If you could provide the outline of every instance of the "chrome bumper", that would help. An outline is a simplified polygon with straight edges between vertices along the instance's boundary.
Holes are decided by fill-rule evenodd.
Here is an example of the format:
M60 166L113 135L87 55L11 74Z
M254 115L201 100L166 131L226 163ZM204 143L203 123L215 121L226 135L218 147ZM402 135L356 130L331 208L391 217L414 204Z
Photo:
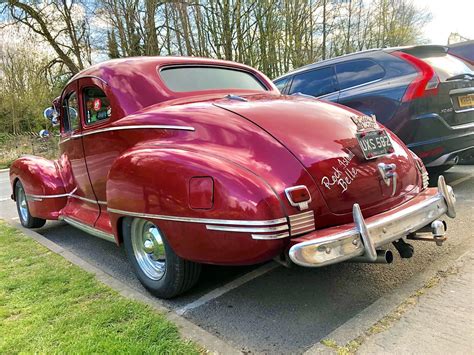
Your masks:
M373 216L365 220L358 204L354 204L353 209L354 226L350 225L346 228L337 227L313 232L315 238L301 242L292 246L289 252L290 260L299 265L309 267L318 267L340 262L363 255L370 260L375 260L377 256L376 248L377 248L399 239L424 227L445 214L451 218L455 218L455 198L452 188L445 183L444 176L439 176L437 192L410 205L405 208L401 208L392 213L388 212L380 215Z

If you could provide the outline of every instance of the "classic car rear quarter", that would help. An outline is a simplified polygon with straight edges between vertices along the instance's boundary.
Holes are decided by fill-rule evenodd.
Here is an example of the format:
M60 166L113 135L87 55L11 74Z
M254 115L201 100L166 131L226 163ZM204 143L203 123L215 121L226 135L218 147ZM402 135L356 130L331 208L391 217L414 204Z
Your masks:
M229 161L208 154L168 148L153 148L137 147L122 155L112 166L107 183L108 209L115 235L119 235L120 218L125 217L145 218L153 221L163 232L173 249L179 256L192 261L216 264L250 264L270 260L282 251L287 242L287 238L278 237L272 240L272 235L290 234L285 211L277 195L266 182L254 174ZM196 208L190 205L190 190L193 179L207 177L213 181L212 201L206 202L213 207ZM268 237L268 240L258 240L254 237Z

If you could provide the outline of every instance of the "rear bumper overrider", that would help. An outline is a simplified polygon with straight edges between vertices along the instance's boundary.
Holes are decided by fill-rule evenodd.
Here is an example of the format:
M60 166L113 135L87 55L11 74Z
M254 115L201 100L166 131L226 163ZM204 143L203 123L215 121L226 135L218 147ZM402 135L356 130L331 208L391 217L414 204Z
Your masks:
M445 183L444 176L439 176L437 188L429 188L414 198L406 204L387 212L364 219L358 204L354 204L353 209L354 223L343 226L334 227L316 231L297 239L297 243L292 246L289 251L290 260L301 266L312 267L318 267L336 263L360 256L366 257L370 260L377 258L377 248L383 246L417 231L445 214L451 218L455 218L455 198L452 188Z

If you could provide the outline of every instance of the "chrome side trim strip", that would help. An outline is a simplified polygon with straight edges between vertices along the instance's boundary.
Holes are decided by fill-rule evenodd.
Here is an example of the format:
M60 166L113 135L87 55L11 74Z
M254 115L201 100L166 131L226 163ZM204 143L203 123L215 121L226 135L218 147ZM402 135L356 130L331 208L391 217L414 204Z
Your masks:
M228 226L210 225L206 225L206 229L210 230L219 231L235 232L252 233L263 233L270 232L287 231L289 227L288 227L287 223L283 225L278 226L262 227L240 227Z
M107 202L105 201L99 201L91 199L76 195L72 194L71 193L70 197L79 199L90 203L103 205L107 206Z
M43 199L57 198L68 197L72 195L77 189L77 187L70 191L72 192L61 194L48 195L44 195L26 194L27 198L36 201L40 201Z
M105 240L115 243L115 238L113 234L110 234L102 231L91 226L78 221L69 217L64 216L60 216L59 219L64 221L72 226L81 230L87 233Z
M130 216L162 220L174 221L194 223L212 224L229 225L259 226L265 226L281 224L287 222L286 217L278 219L270 220L235 220L213 219L196 218L188 217L183 217L163 215L150 214L134 212L116 209L112 208L107 208L108 212Z
M97 204L97 202L98 201L94 200L80 196L72 194L69 196L72 198L74 198L84 201L95 204Z
M109 127L95 130L91 131L87 131L83 133L75 134L65 138L59 142L60 144L65 142L71 139L82 138L80 137L101 133L106 132L123 130L140 129L163 129L178 130L195 131L194 127L187 126L167 125L135 125L133 126L125 126Z
M254 239L259 240L272 240L285 238L290 236L288 232L282 232L284 233L272 234L253 234L250 236Z

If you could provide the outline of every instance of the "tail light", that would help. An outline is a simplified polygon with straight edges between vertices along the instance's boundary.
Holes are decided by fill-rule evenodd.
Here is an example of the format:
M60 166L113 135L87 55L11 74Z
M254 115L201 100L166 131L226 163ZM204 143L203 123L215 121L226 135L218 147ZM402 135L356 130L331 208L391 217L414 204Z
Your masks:
M417 77L411 82L402 99L403 102L409 101L418 98L437 95L440 81L438 76L430 65L424 61L410 54L398 51L390 53L410 63L419 73Z
M285 189L285 193L289 202L292 206L297 207L301 210L307 209L311 200L311 196L309 191L307 187L303 185L298 185Z

